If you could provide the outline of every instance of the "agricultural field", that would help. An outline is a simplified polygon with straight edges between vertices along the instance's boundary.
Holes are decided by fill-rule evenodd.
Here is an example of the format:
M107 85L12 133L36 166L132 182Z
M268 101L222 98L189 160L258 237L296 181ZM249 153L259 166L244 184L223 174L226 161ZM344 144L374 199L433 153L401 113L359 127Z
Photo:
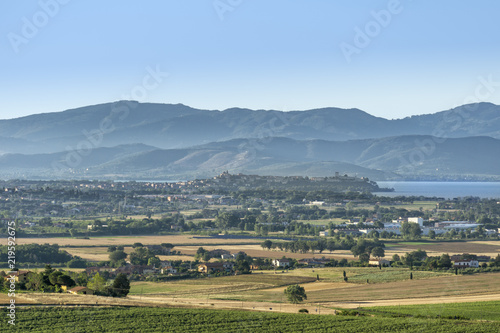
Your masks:
M500 321L500 301L493 301L489 302L475 302L439 304L430 304L398 306L388 306L368 308L360 308L360 310L371 314L378 314L390 316L399 315L407 316L426 317L430 318L445 317L445 318L452 317L464 318L472 320L491 321Z
M207 297L207 294L215 295L219 295L259 289L273 288L278 286L282 286L314 282L315 278L304 276L300 276L285 274L256 274L218 277L164 282L132 282L131 287L130 294L157 294L180 295L194 297Z
M428 242L408 242L386 243L386 257L389 258L396 253L401 255L407 252L411 252L420 249L426 251L428 255L435 256L439 256L444 253L451 254L471 253L479 255L487 255L492 257L496 257L496 255L500 254L500 241L478 241L448 242L430 241Z
M345 271L349 283L366 284L367 280L371 283L384 283L408 280L410 279L410 273L413 274L413 280L434 278L440 276L450 276L449 273L426 271L412 271L408 268L398 268L388 267L381 269L377 267L337 267L333 268L299 269L289 271L291 275L304 276L315 278L319 277L321 282L339 282L343 283L343 272Z
M304 287L308 296L308 302L321 302L344 301L340 297L330 298L332 294L359 294L358 290L363 288L367 285L372 286L377 290L384 290L386 295L393 282L407 282L410 278L410 270L405 268L386 268L382 269L365 267L361 268L342 268L299 269L284 271L256 271L248 275L243 275L163 282L146 282L138 281L131 284L131 295L162 295L192 298L214 298L222 300L236 300L248 302L283 302L283 290L286 285L299 284ZM428 285L440 277L454 277L450 274L437 272L426 272L412 271L413 277L412 283L419 283L418 280L426 281ZM348 279L348 283L344 282L343 277L344 270Z
M77 246L81 247L90 246L130 245L134 243L139 242L145 245L158 245L162 243L183 244L209 245L212 244L230 244L259 243L263 240L253 239L223 239L199 237L187 234L185 235L146 236L117 236L91 237L87 239L81 238L62 237L52 238L26 238L22 237L17 240L17 245L26 244L57 244L62 247L67 246ZM6 245L8 239L4 238L0 240L0 245Z
M500 294L500 285L498 281L500 277L500 273L484 273L486 274L440 276L430 279L418 279L397 281L380 284L361 284L356 286L356 288L340 288L325 289L318 291L311 291L308 295L308 300L320 302L352 302L359 303L376 300L407 299L424 298L428 298L428 303L432 303L432 298L436 298L445 296L458 297L469 295L485 295ZM428 273L415 271L414 275L416 278L418 273Z
M319 316L308 314L287 314L267 312L210 310L202 309L113 307L109 308L71 308L54 307L50 308L29 308L17 309L16 330L20 332L49 332L54 333L63 332L67 333L118 332L267 332L411 332L498 332L500 328L500 322L481 322L469 320L459 320L416 318L399 317L395 318L380 316L337 316L325 315ZM5 319L0 324L0 331L6 331L10 329ZM2 308L0 315L5 318L6 310Z

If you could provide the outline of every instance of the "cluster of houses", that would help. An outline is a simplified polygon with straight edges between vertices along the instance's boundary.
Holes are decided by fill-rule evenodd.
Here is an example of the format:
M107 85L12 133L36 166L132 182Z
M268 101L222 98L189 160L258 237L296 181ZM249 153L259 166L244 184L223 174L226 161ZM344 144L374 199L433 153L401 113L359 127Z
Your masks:
M137 275L169 274L177 274L178 272L177 268L174 267L171 261L161 261L159 267L156 267L152 265L127 265L116 268L105 266L87 267L85 270L88 276L96 275L94 274L98 273L102 273L106 272L110 276L115 276L121 273L125 274L128 276L136 274Z
M422 235L428 235L430 231L434 231L435 235L443 234L452 229L458 231L473 230L482 225L471 221L445 221L435 222L433 227L425 226L423 218L419 217L412 217L404 218L400 217L388 223L383 223L383 227L377 227L374 221L360 222L359 219L351 219L349 222L337 225L335 232L341 232L360 235L362 234L366 234L372 231L376 231L380 233L384 231L393 233L397 235L401 235L401 228L403 223L405 222L418 224L422 231ZM495 234L499 232L499 230L491 230L485 229L485 234ZM322 236L329 236L329 231L321 231L319 235Z

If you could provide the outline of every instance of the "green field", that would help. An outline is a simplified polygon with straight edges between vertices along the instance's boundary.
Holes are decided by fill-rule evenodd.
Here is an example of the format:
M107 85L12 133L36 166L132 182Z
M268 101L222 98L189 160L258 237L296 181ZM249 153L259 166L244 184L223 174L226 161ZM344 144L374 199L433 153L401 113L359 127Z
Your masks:
M439 317L457 317L475 320L500 321L500 301L492 301L488 302L477 302L461 303L439 304L432 304L405 306L391 306L368 308L362 309L363 311L367 311L374 314L393 315L403 315L434 318Z
M103 308L56 308L18 308L16 312L16 323L15 330L7 323L6 310L1 309L0 331L68 333L117 332L139 332L143 333L152 332L354 332L500 332L500 323L457 320L410 318L394 318L379 316L341 316L301 314L288 314L264 312L211 310L201 309L155 308L125 308L121 307Z

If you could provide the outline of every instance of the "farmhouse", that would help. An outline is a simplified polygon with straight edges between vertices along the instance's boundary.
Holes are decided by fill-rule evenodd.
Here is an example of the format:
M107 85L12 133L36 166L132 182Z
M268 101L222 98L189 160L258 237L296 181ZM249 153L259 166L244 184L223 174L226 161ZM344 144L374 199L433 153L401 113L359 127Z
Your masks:
M212 263L208 263L200 264L198 267L198 272L205 273L223 272L223 271L227 272L231 272L233 269L234 264L231 262L214 262Z
M32 274L32 272L30 271L16 271L11 273L10 273L5 276L4 279L7 279L11 277L12 276L14 276L15 281L18 282L26 282L30 274Z
M323 258L318 259L316 258L304 258L306 259L302 259L297 262L298 264L303 265L310 267L325 267L325 264L329 262L330 261Z
M127 275L136 274L145 274L152 271L154 272L154 268L153 266L145 265L128 265L117 268L114 272L116 274L123 273Z
M288 267L292 264L291 263L289 259L273 259L272 262L273 266L278 267Z
M454 262L454 267L457 268L477 268L479 267L479 263L477 260L469 259L462 259L462 260Z
M172 262L168 261L161 261L160 263L161 273L164 274L175 274L179 271L177 269L173 267Z
M75 294L92 295L93 295L94 291L86 287L80 286L76 287L75 287L67 291L70 293Z
M106 266L103 266L99 267L88 267L85 269L88 276L101 272L113 272L114 269L112 267Z
M385 259L372 259L374 260L369 260L369 266L390 266L390 261Z

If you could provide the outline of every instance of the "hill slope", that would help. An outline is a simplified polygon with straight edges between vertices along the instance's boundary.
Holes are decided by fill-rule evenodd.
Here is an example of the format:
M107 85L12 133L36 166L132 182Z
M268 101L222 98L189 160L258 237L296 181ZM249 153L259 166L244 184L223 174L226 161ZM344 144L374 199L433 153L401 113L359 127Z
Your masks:
M222 142L216 142L188 148L163 149L142 145L127 145L110 148L96 148L87 156L80 156L80 161L73 156L74 152L29 155L9 154L0 157L0 178L115 178L138 179L183 179L199 177L209 177L226 170L233 173L242 172L247 174L329 176L337 172L354 174L380 180L389 179L423 177L429 179L478 177L489 178L500 178L500 140L486 137L453 138L445 139L428 136L398 136L388 138L341 141L311 140L296 140L287 138L235 139Z
M487 103L472 104L446 111L394 120L375 117L357 109L327 108L303 111L292 111L288 112L240 109L236 108L220 111L199 110L180 104L155 104L120 101L121 102L96 105L60 112L41 114L7 120L0 120L0 153L50 153L73 149L84 141L88 141L90 136L100 131L98 143L94 147L110 147L123 144L133 144L140 143L165 149L176 148L185 148L203 144L240 138L284 137L299 140L319 139L333 141L376 138L404 135L430 135L444 137L489 136L500 139L500 106Z

